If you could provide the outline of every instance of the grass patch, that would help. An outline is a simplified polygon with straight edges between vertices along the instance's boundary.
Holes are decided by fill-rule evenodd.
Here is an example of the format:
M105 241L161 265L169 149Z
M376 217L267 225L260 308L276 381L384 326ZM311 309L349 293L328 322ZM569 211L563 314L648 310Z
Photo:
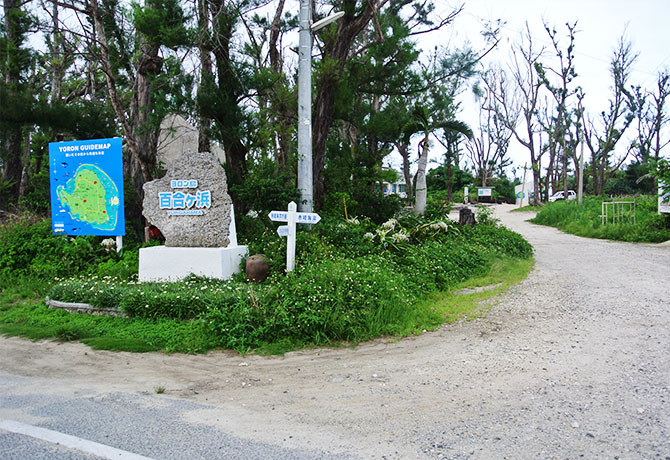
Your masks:
M41 302L34 301L13 305L11 309L0 310L0 333L7 336L19 336L35 340L51 339L65 342L70 341L80 341L96 349L102 349L114 351L145 352L154 351L192 353L200 353L213 349L215 344L201 322L166 319L123 318L82 314L71 314L61 310L54 310L47 307Z
M0 309L0 333L7 336L19 336L34 340L80 341L97 350L140 352L160 351L165 352L200 353L220 347L220 342L202 320L177 320L173 319L125 318L72 314L59 310L50 309L34 298L13 302L11 309ZM394 320L381 327L381 319L373 317L370 322L379 324L371 327L370 338L380 335L401 337L435 329L444 323L477 316L482 310L482 302L502 292L522 280L533 267L533 259L500 258L493 261L486 273L454 285L450 293L438 292L415 304L414 308L399 308L393 313ZM343 341L308 342L297 338L285 337L278 340L261 343L253 347L237 348L243 353L253 350L260 354L268 355L281 354L296 349L314 346L340 346L346 343L359 343L360 340ZM469 294L456 294L460 289L500 284L493 289ZM25 287L17 286L13 293L25 292ZM12 298L12 292L5 292L5 299Z
M523 207L513 209L509 212L538 212L542 210L544 206L536 206L528 205Z
M458 284L447 294L441 293L433 296L422 304L422 308L430 310L432 314L436 315L440 320L422 328L430 330L440 327L444 323L449 323L464 319L472 319L482 314L485 310L484 305L487 300L505 291L525 278L534 266L534 259L514 259L507 258L495 260L487 273ZM490 289L470 293L458 294L462 289L473 289L488 286L496 286Z
M102 263L96 258L89 263L89 271L81 271L79 277L48 283L42 275L33 283L25 272L13 283L0 283L6 290L0 298L0 326L7 334L28 336L36 340L47 338L64 341L80 341L96 348L133 351L155 351L196 353L214 349L232 349L242 353L253 351L275 354L298 348L358 343L382 336L402 336L426 329L458 314L435 307L434 303L463 282L474 282L499 266L497 260L528 259L532 257L532 247L523 237L499 225L489 209L479 209L478 225L462 227L444 218L427 219L404 213L379 225L366 218L345 220L325 217L311 232L299 232L296 270L284 273L286 239L278 238L274 227L259 229L248 243L250 254L263 253L269 260L272 275L262 284L246 283L241 274L226 282L191 276L179 283L137 283L132 263L137 255L128 255ZM42 300L46 294L54 300L89 304L98 308L112 308L123 312L128 318L94 316L47 309ZM29 236L24 233L9 232L9 242L19 249ZM38 254L46 245L33 241ZM84 238L80 244L95 243ZM69 249L82 249L73 244Z
M602 224L601 218L603 198L599 197L585 197L582 204L578 204L576 200L568 201L559 201L547 204L530 222L555 227L564 232L584 237L634 242L659 243L670 239L670 215L657 215L657 196L636 196L620 199L627 201L635 200L637 213L637 223ZM605 201L613 201L609 199Z

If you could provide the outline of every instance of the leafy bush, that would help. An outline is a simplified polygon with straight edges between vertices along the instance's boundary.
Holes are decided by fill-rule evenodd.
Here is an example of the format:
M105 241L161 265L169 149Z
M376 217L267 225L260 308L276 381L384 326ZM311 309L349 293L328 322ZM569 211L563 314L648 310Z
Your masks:
M300 343L323 344L339 340L358 341L385 334L400 333L421 326L421 319L432 313L417 306L432 293L447 290L456 283L483 273L494 257L529 258L533 250L522 237L502 227L487 225L463 228L450 221L429 221L409 215L397 220L393 219L378 227L368 219L344 221L326 218L310 231L301 231L298 235L299 252L295 271L283 276L285 241L271 232L263 232L256 248L270 259L274 272L265 284L257 285L244 283L240 280L222 281L191 277L180 283L151 283L121 282L110 277L69 280L53 287L48 296L59 300L85 302L97 306L120 308L132 318L200 320L218 346L244 351L274 343Z
M76 273L86 273L90 271L101 261L110 257L99 244L101 238L90 236L70 237L51 234L51 221L26 214L0 226L0 276L34 276L44 278L64 277Z
M653 196L635 196L635 197L618 199L627 201L636 200L637 223L602 224L601 216L603 199L599 197L585 197L581 205L573 201L559 201L550 203L541 210L532 221L539 224L552 226L572 234L588 237L634 242L661 242L670 239L670 216L657 215L657 198Z
M425 218L430 220L443 219L447 219L452 207L452 203L448 199L448 193L445 191L428 192L425 213Z
M46 215L50 209L50 181L49 172L48 169L31 177L28 188L25 193L21 198L18 205L23 209L42 215Z
M274 209L284 209L290 201L298 201L298 196L291 170L287 168L282 170L275 162L268 158L261 158L256 160L255 164L249 166L250 170L243 183L231 185L231 193L238 197L249 209L258 211L262 214Z
M514 192L516 183L511 181L505 177L494 179L490 185L494 187L493 194L493 199L497 201L503 201L509 203L515 203L516 199L515 190Z
M110 257L109 259L99 263L95 271L96 275L100 277L108 277L128 281L137 279L139 264L139 248L129 249L123 248L121 257Z
M482 225L491 226L495 226L500 223L499 219L493 217L493 213L494 211L492 207L488 207L479 205L481 206L477 206L476 215L476 222Z

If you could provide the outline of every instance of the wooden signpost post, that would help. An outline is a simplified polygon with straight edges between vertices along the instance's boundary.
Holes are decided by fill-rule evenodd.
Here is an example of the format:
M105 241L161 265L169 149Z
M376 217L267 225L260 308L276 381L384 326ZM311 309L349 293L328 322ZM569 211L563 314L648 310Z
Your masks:
M295 202L290 202L287 211L271 211L268 216L272 221L281 222L287 222L287 225L283 225L278 228L277 232L280 237L287 236L287 245L286 272L292 271L295 267L295 253L296 231L296 223L311 224L317 224L321 219L319 215L315 213L303 212L297 212L297 206Z

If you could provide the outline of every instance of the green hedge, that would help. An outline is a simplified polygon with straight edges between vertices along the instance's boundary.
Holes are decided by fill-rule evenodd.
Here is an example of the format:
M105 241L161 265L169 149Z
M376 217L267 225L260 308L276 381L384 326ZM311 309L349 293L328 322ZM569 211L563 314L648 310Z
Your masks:
M179 283L147 283L123 282L109 277L68 280L52 288L48 295L58 300L84 302L100 307L119 308L131 317L148 318L166 318L200 321L220 347L245 350L279 342L322 344L341 340L358 341L409 330L431 312L418 306L433 293L447 290L456 283L483 273L495 257L529 258L533 249L522 237L502 227L483 225L463 229L451 222L428 222L409 218L377 227L368 222L325 222L321 229L299 233L299 255L296 270L288 274L282 273L285 240L273 235L265 249L274 269L273 275L263 285L248 284L239 278L224 282L193 277Z

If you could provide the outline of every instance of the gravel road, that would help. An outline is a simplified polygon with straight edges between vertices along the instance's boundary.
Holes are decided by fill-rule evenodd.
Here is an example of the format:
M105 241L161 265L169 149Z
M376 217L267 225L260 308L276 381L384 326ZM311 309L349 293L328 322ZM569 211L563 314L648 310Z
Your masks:
M524 235L536 249L536 267L525 281L498 297L484 318L443 326L440 330L401 340L379 340L352 348L304 350L281 357L240 356L220 351L201 356L115 353L91 350L80 344L26 341L14 338L0 338L0 375L21 382L20 387L4 388L14 396L33 391L98 399L112 393L155 400L190 401L176 416L184 422L267 445L340 457L372 459L670 459L670 246L621 243L581 238L525 222L528 213L509 213L510 206L498 206L495 212L507 226ZM31 423L31 407L0 408L0 416ZM153 394L159 384L167 389L163 395Z

